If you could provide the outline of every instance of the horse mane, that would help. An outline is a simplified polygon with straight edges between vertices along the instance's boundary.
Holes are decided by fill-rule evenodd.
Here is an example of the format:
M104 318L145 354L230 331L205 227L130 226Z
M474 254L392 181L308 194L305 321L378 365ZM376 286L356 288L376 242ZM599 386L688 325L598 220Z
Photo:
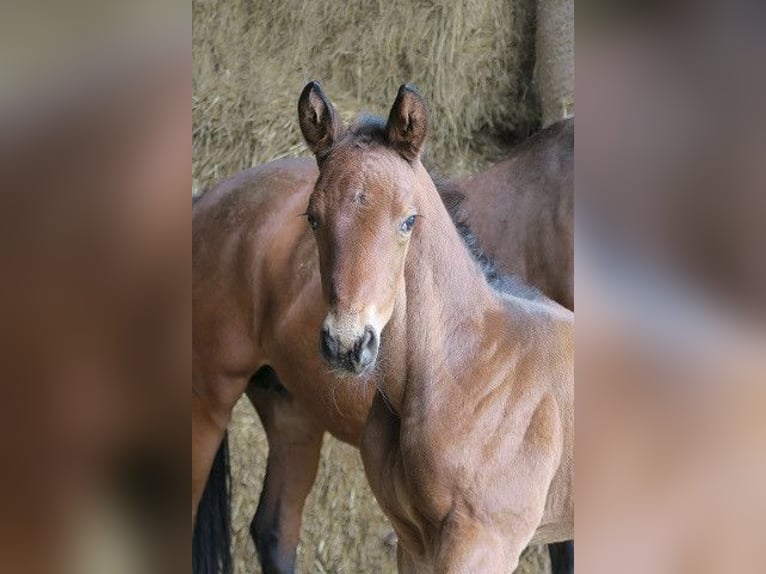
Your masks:
M478 239L468 223L469 215L464 205L465 195L455 183L435 175L429 171L430 175L453 223L472 257L478 264L488 284L498 292L533 301L546 300L545 296L540 290L525 283L518 276L501 271L492 259L480 246ZM362 113L347 130L357 146L366 146L372 143L387 145L386 121L381 117ZM558 125L555 129L561 129Z
M464 205L465 195L455 183L438 176L431 175L438 192L447 211L463 241L473 258L479 265L488 284L497 291L533 301L545 299L543 293L538 289L524 282L516 275L503 272L482 248L479 243L478 239L468 223L469 215Z

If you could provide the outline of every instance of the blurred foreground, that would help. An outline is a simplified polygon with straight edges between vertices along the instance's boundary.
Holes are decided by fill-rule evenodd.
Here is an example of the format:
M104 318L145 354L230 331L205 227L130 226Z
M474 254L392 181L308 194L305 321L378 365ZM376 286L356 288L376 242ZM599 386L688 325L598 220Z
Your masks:
M96 43L83 42L91 21L76 19L51 23L50 33L63 42L45 58L25 43L2 47L15 53L14 69L4 68L0 120L0 383L0 573L181 572L189 569L186 487L188 483L188 387L190 363L190 214L191 63L188 30L100 32ZM46 20L29 16L35 6L44 14L48 7L29 4L14 34L34 43L46 32ZM115 20L95 17L97 25L114 24ZM26 71L23 55L35 52ZM128 11L120 10L116 21L123 23ZM71 33L71 45L63 41Z
M762 6L736 2L702 2L694 4L662 4L663 8L618 4L578 15L577 66L579 114L576 150L577 444L577 569L586 573L766 572L762 545L766 503L766 323L766 262L764 258L766 199L764 94L766 86Z

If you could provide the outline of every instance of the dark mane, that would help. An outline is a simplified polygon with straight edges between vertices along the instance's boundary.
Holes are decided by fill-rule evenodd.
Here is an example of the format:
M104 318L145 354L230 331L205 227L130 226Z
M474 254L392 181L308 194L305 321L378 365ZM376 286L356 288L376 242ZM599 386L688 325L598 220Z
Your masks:
M468 213L464 206L465 196L458 186L452 182L431 174L432 178L442 200L455 226L469 251L474 259L479 265L489 285L497 291L513 295L527 300L542 300L546 297L537 289L523 282L519 277L502 272L488 255L481 248L475 235L468 224ZM386 122L382 117L366 114L360 114L348 129L348 134L356 140L359 145L368 145L371 143L387 145Z
M529 300L541 300L545 298L541 291L523 282L518 276L505 273L499 269L493 260L482 249L468 222L468 213L464 206L465 196L456 184L447 180L431 175L441 198L455 226L469 251L480 267L489 285L498 291Z

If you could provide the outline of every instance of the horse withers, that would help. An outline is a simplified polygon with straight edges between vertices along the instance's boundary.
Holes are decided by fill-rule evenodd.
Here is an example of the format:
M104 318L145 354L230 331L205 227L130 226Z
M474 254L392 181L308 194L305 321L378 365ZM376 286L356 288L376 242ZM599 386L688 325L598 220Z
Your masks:
M562 307L502 281L491 285L462 240L420 158L429 127L423 99L411 88L402 85L386 122L365 121L346 129L316 82L305 88L298 107L302 132L318 161L319 175L305 213L318 247L323 298L328 309L320 327L322 355L333 370L377 388L360 447L370 487L399 535L398 562L400 572L506 572L516 567L520 553L529 542L556 542L573 538L573 314Z

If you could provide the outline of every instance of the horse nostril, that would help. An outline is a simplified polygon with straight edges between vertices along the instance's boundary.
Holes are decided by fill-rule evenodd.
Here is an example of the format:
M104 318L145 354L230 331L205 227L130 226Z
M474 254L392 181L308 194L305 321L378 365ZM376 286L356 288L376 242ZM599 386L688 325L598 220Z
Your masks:
M330 335L329 330L322 328L320 340L321 350L323 355L328 358L333 358L337 357L338 353L338 342L335 338Z
M371 347L369 348L377 347L377 338L375 332L372 328L368 326L365 330L366 346Z
M373 329L369 326L366 326L364 334L359 343L358 362L361 367L365 367L372 363L376 357L378 345L377 337Z

